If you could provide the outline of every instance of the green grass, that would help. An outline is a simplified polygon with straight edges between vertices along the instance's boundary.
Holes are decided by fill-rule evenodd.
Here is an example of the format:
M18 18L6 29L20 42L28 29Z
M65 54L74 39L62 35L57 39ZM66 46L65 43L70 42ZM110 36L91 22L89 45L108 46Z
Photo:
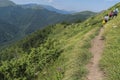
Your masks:
M87 71L85 68L86 63L87 63L91 56L90 52L89 51L91 39L93 38L98 31L99 27L99 23L93 23L96 25L90 24L86 24L92 22L96 20L91 18L90 19L82 23L73 24L71 25L61 24L57 24L54 26L48 27L44 30L43 31L39 31L35 33L20 41L17 44L7 48L7 49L1 51L0 53L2 54L0 60L1 58L0 74L1 78L6 80L21 79L30 80L32 77L32 80L35 78L37 80L76 80L83 79L85 76L87 72ZM13 74L15 75L10 75Z
M57 38L61 43L61 47L63 50L63 51L57 60L50 65L46 67L45 68L42 72L40 72L36 80L84 80L85 77L88 72L86 68L85 67L88 62L91 58L92 55L91 54L89 51L89 49L91 46L91 41L98 33L101 26L101 20L102 22L101 16L102 18L103 14L102 12L101 14L97 15L94 17L92 17L85 21L86 22L76 24L68 25L67 26L59 24L55 25L53 32L53 34L51 34L50 33L49 38ZM57 70L60 69L61 71Z
M105 38L105 47L103 55L100 63L101 69L103 69L105 73L105 78L106 76L105 80L120 80L120 36L119 38L120 32L120 21L119 23L120 17L120 13L119 16L116 18L115 18L112 20L107 24L106 23L104 36Z
M0 78L2 75L2 79L5 78L5 80L12 80L16 79L21 80L49 80L85 80L85 78L88 72L86 68L86 64L88 63L92 56L90 52L89 53L89 49L91 46L91 41L98 33L102 24L102 18L108 11L107 12L103 12L95 16L88 19L84 22L80 23L75 23L70 25L66 24L58 24L51 26L47 27L44 29L34 33L24 39L12 46L7 49L3 50L0 52L2 57L1 57L3 61L0 62L1 66L0 67ZM118 17L113 20L109 21L106 25L104 36L103 36L106 40L106 45L103 57L101 61L101 67L105 72L109 79L110 80L119 80L119 78L115 78L113 77L118 77L119 74L115 74L117 69L116 69L117 67L119 72L119 60L115 60L120 58L119 57L119 40L120 40L118 36L119 32L119 27L115 28L112 28L113 24L113 23L118 26L120 25L119 22L120 17ZM118 54L112 53L116 51L116 52Z
M67 27L65 29L64 26L65 25L57 24L54 30L53 34L49 35L50 38L56 38L61 42L61 46L63 47L60 47L64 50L61 54L57 60L50 65L45 68L42 72L40 72L36 80L77 80L84 79L87 73L87 71L85 67L85 66L90 59L91 57L91 53L89 52L90 44L91 41L98 32L99 28L100 27L89 26L85 27L82 25L81 27L81 24L77 24L65 26ZM56 28L59 27L58 29Z
M65 55L69 58L67 62L66 69L65 78L64 76L63 80L79 80L84 78L87 73L87 71L85 67L86 63L88 62L91 57L91 53L89 51L91 39L92 39L94 35L88 32L88 33L81 37L81 39L76 42L76 45L75 43L73 47L72 45L72 49L68 51L70 52ZM93 32L94 34L94 31Z
M70 25L64 26L66 25L57 24L54 30L54 33L48 36L51 38L57 38L61 43L61 47L63 50L63 51L57 60L50 65L44 68L45 69L41 72L39 74L36 80L85 80L85 78L88 72L86 68L85 67L87 63L88 63L92 56L90 52L89 53L89 49L91 46L91 41L98 33L102 23L102 17L112 9L114 8L112 8L107 11L101 13L97 15L86 20L85 22L77 24ZM113 69L117 70L118 67L115 68L113 67L114 65L110 63L112 62L108 60L112 58L107 58L111 56L105 52L104 51L103 60L102 58L100 65L101 63L101 68L105 70L106 74L108 74L107 77L112 79L109 80L120 80L119 78L112 78L110 77L114 76L119 77L119 74L120 73L112 75L117 71L113 72L109 72L107 73L106 71L110 71ZM112 32L110 32L111 34L108 35L108 32L111 30L109 29L114 30L112 27L107 27L106 29L105 27L105 32L103 37L105 37L106 41L110 44L111 38L111 36L110 39L107 37L112 35ZM109 23L114 23L111 21L117 22L114 24L120 25L119 22L120 17L116 21L116 19L110 21L106 26L113 25ZM119 29L118 32L114 31L116 34L116 38L118 33L119 33ZM118 58L116 59L119 59L119 55L119 51L118 52L117 54ZM109 50L110 46L107 50L106 48L105 51L111 51ZM118 61L117 66L119 63L119 61L115 60L117 63ZM111 45L116 43L111 42ZM119 50L119 48L120 50L120 47L115 48ZM120 40L120 38L118 37L119 39L117 40ZM114 29L117 30L117 28ZM114 35L113 38L115 38ZM109 66L110 66L112 67L110 68ZM106 43L107 46L107 42ZM112 46L111 48L113 48ZM106 57L107 55L108 57ZM108 65L110 64L112 65ZM119 69L118 71L120 71ZM116 39L115 40L116 42ZM113 74L110 74L111 73Z

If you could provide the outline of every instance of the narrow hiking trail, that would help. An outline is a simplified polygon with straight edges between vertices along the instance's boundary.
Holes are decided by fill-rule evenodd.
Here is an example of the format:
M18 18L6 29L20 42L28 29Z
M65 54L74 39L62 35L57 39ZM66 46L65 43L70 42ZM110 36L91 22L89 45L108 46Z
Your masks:
M90 50L93 56L90 62L88 63L87 68L89 72L87 76L87 80L103 80L103 76L104 76L102 71L100 70L99 66L99 62L101 58L102 53L104 48L104 40L102 40L102 35L104 30L102 27L101 29L98 36L97 36L93 39L91 43L92 47L91 46Z

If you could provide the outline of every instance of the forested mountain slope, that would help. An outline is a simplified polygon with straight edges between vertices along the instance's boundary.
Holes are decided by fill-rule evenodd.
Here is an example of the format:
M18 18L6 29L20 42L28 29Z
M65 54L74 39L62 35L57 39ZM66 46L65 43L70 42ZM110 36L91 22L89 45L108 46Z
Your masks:
M19 28L14 25L2 20L0 20L0 44L4 42L7 42L15 38L19 32Z
M39 29L41 29L49 25L50 25L62 22L66 22L73 23L71 22L81 21L81 22L88 18L89 17L96 14L96 13L93 12L93 14L89 14L89 13L85 15L83 14L69 15L71 14L67 15L66 15L54 12L55 11L50 11L44 8L39 9L29 8L24 8L20 5L16 5L16 4L12 2L8 0L1 0L1 4L4 3L4 6L0 7L0 20L6 22L3 24L7 25L9 24L13 25L13 29L14 28L11 33L14 33L15 32L14 29L18 31L16 32L19 32L17 37L13 37L12 40L20 39L25 36ZM11 38L10 38L4 35L7 35L1 32L1 34L2 34L8 39L6 40L2 40L1 39L0 44L3 43L10 41L11 41ZM6 26L6 32L12 36L13 36L17 35L11 34L8 32L7 31L8 28ZM4 28L4 25L3 27L1 23L0 26L1 24L0 28ZM14 4L12 5L11 5L12 3ZM1 35L0 37L2 37Z

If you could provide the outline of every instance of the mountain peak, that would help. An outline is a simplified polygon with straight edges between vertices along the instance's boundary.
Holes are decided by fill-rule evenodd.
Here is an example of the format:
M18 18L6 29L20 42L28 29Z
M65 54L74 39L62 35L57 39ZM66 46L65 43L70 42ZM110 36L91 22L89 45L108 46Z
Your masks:
M9 0L0 0L0 7L13 6L15 5L15 3Z

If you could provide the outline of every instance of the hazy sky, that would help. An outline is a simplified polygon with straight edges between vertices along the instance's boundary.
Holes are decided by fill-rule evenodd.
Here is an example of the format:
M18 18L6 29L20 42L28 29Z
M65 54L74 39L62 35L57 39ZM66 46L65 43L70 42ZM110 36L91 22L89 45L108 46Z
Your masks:
M71 11L84 11L84 10L99 11L104 10L110 7L119 2L120 2L120 0L10 0L18 4L22 4L35 3L40 4L51 5L56 8L59 9L61 9Z

